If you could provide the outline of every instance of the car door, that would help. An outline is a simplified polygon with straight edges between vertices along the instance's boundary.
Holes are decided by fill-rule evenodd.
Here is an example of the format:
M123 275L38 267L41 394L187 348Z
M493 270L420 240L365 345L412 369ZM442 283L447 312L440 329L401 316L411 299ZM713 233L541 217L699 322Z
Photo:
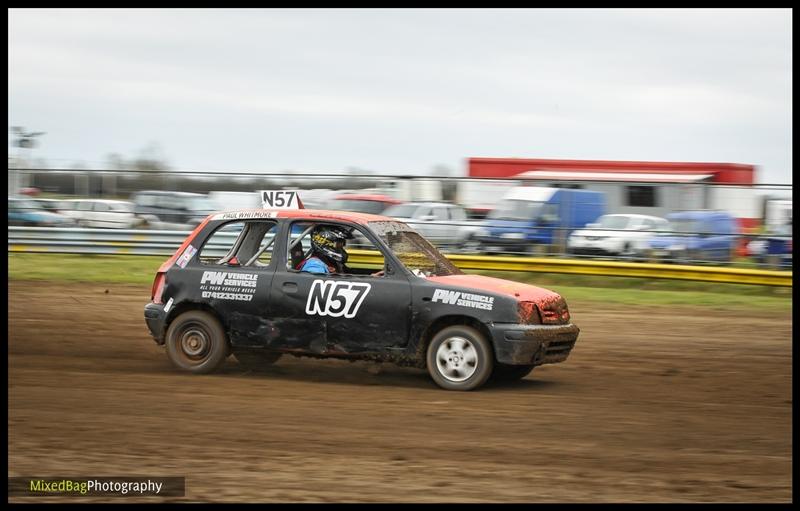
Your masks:
M274 306L274 318L281 335L281 343L289 350L319 354L348 354L385 353L404 348L408 341L410 312L410 282L398 268L382 276L371 276L372 269L359 274L314 274L295 270L290 262L278 265L273 282L271 302ZM310 227L309 222L293 222L281 236L286 236L293 231L297 236L289 239L287 246ZM381 248L367 232L360 230L363 237L369 240L385 262L386 257ZM346 224L325 221L325 224L342 226ZM376 252L366 247L367 254ZM304 244L306 252L310 246Z
M448 208L444 206L434 206L431 212L433 218L429 224L429 240L433 242L437 245L441 245L445 243L448 237L448 233L451 229L455 230L450 224L450 218Z
M96 201L92 203L92 209L87 213L89 224L92 227L100 228L111 227L113 226L109 220L110 214L110 207L105 202Z
M278 222L267 220L231 221L221 225L206 237L196 255L192 257L184 269L167 277L170 284L182 290L187 300L210 305L225 321L232 347L262 347L274 348L277 332L272 321L270 294L275 263L271 258L274 246L270 241L278 230Z
M430 237L430 225L429 227L431 212L431 208L428 206L421 205L423 206L418 206L411 216L411 219L406 222L407 224L426 238Z

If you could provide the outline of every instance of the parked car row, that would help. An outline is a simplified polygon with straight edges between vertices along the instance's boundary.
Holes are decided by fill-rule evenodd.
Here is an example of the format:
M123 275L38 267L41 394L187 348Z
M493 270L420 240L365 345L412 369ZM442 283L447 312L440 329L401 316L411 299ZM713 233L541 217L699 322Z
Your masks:
M161 191L142 191L133 194L130 201L102 199L52 199L8 196L8 225L133 229L148 228L170 230L191 230L213 212L221 209L205 195L196 193Z
M376 214L390 217L406 223L442 249L465 253L512 254L532 254L544 249L552 253L581 257L596 256L640 260L683 262L709 261L730 262L740 242L758 262L774 264L777 259L783 267L791 265L791 228L769 233L746 245L739 235L735 219L728 212L707 210L674 212L663 218L649 215L606 213L605 195L600 192L576 189L521 186L508 190L493 210L479 214L453 203L421 201L404 202L382 194L340 193L314 206L318 208ZM60 200L9 196L9 225L29 225L104 228L191 230L213 212L240 207L259 207L261 198L257 192L215 192L208 195L169 191L141 191L133 194L130 201L99 199Z
M392 205L387 199L377 208L375 196L342 195L330 204L330 209L379 213L405 222L440 247L457 249L462 252L500 254L515 253L530 254L538 248L553 248L556 253L578 256L601 256L639 260L682 262L709 261L730 261L739 238L735 220L729 213L720 211L697 211L675 212L665 218L638 214L607 214L604 193L584 190L525 186L511 189L484 219L471 219L462 206L441 202L410 202Z

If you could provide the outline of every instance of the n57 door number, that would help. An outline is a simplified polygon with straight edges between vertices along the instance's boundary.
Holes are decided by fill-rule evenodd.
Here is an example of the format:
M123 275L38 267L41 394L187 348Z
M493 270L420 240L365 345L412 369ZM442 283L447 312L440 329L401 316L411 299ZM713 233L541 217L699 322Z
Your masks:
M323 280L319 279L313 281L308 297L306 307L306 314L311 315L352 318L356 316L361 305L371 289L371 284Z

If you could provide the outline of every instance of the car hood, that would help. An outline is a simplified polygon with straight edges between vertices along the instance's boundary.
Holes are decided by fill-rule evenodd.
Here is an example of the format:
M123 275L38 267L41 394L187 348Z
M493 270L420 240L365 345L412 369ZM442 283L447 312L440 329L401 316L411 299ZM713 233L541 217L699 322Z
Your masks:
M509 296L519 301L531 301L540 304L550 303L562 299L559 294L549 290L531 285L501 279L478 275L461 274L463 275L439 276L428 277L428 280L450 286L468 289L474 291L485 291Z

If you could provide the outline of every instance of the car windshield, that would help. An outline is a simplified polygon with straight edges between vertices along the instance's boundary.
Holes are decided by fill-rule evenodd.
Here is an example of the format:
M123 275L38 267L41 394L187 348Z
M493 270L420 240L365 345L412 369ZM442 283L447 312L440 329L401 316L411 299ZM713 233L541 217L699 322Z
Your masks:
M604 216L599 219L598 223L600 228L607 229L617 230L627 229L630 222L630 218L622 216Z
M357 212L375 214L381 214L386 208L387 204L381 201L358 199L335 199L329 202L328 208L333 210Z
M407 269L416 275L426 277L455 275L463 273L445 257L421 235L402 222L384 221L368 222L373 232L381 238Z
M396 205L389 208L383 213L385 216L401 218L413 218L414 213L419 206L412 204L404 204L402 205Z
M492 219L507 220L531 220L537 217L540 209L542 208L543 202L512 199L504 199L489 213L488 218Z

